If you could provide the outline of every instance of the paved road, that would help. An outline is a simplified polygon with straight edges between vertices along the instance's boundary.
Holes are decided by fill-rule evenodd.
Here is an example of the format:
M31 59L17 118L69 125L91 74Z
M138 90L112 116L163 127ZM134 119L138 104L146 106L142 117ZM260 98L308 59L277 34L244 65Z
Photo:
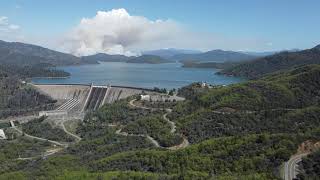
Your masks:
M40 156L31 157L21 158L16 158L19 160L30 160L35 159L40 157L44 158L48 156L50 156L58 152L59 152L65 148L66 148L70 145L67 143L63 143L47 139L34 136L27 134L23 132L15 126L14 121L10 120L12 121L9 121L13 129L20 133L20 134L24 134L25 137L32 139L49 142L55 145L61 146L63 148L58 148L50 150L49 150L42 155ZM75 138L77 143L78 142L81 140L81 139L82 138L70 132L65 128L64 123L69 120L74 120L71 118L79 118L79 116L74 116L76 117L71 116L73 117L66 120L64 118L61 120L60 121L61 126L65 133Z
M284 179L287 180L293 180L295 178L298 173L298 163L301 162L302 158L308 155L310 153L302 153L304 154L295 155L290 158L285 164L284 171Z
M159 108L152 108L141 106L139 106L133 103L137 100L135 99L134 99L130 101L129 104L131 106L135 108L145 109L148 110L152 110L161 109Z
M64 120L62 121L61 122L61 126L65 133L75 138L77 142L81 141L83 139L77 135L70 132L66 129L64 123L69 120Z
M166 109L167 113L163 115L163 119L167 121L170 125L171 127L171 131L169 132L174 133L176 132L176 126L174 122L170 121L167 117L168 114L172 112L172 110L170 109Z
M30 138L30 139L34 139L42 141L47 141L51 143L59 146L66 147L68 146L68 144L62 143L55 141L47 139L34 136L27 134L23 132L15 126L13 121L10 121L11 125L12 123L12 128L14 129L21 134L24 134L24 136Z
M30 157L22 158L20 157L16 159L20 160L31 160L39 158L45 158L54 154L61 151L62 150L64 149L62 148L58 148L54 149L48 150L42 155Z
M121 133L121 129L120 129L116 131L116 134L128 136L136 136L145 137L149 139L156 147L159 147L172 150L176 150L184 148L188 146L189 146L190 143L188 142L187 138L183 137L183 142L180 144L175 146L169 147L162 147L155 139L148 135L139 134L139 135L130 134L122 132ZM175 133L176 131L176 127L175 122L169 120L171 119L167 118L167 115L172 112L172 109L155 108L151 108L142 106L140 106L133 103L137 100L135 99L134 99L129 102L129 105L135 108L137 108L149 110L165 110L168 112L163 115L163 119L167 121L170 125L171 129L170 131L171 133Z
M126 136L141 137L145 137L150 140L151 143L155 145L154 146L158 147L162 147L160 145L155 139L148 135L142 134L130 134L125 132L121 132L122 130L123 129L118 129L115 133L118 135ZM113 125L111 126L110 124L110 127L114 127Z
M37 140L49 142L56 145L61 146L62 146L62 148L58 148L50 150L49 150L42 155L33 157L19 158L16 159L20 160L30 160L35 159L40 157L44 158L52 155L59 152L65 148L66 148L70 145L66 143L62 143L55 141L47 139L34 136L27 134L23 132L15 126L14 122L12 121L10 121L10 123L13 129L14 129L21 134L24 134L24 136L31 139L35 139ZM81 140L82 139L78 136L68 131L67 130L64 125L64 122L66 121L61 121L61 125L63 129L68 135L73 136L76 140L77 138L77 142Z

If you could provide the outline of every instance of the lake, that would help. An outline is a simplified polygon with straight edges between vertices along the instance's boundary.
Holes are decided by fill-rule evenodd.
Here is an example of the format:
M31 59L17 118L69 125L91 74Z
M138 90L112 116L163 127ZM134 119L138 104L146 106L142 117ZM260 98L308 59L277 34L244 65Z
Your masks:
M127 86L147 88L151 88L155 87L171 89L174 88L179 88L195 82L205 82L218 85L225 85L244 81L244 79L234 77L230 77L214 74L219 70L211 69L189 68L182 68L180 63L154 64L136 64L117 62L101 62L100 64L88 65L59 67L56 69L60 69L70 73L72 75L68 78L36 78L32 79L32 82L40 84L88 84L93 83L96 85L109 85Z

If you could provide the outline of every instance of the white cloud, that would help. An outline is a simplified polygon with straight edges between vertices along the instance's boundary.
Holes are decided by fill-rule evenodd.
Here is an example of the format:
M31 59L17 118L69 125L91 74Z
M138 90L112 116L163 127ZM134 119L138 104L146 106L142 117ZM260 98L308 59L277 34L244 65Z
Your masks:
M20 27L17 25L9 23L9 21L8 17L4 16L0 16L0 31L7 31L5 32L11 31L18 30Z
M63 39L59 46L60 50L68 52L80 56L94 54L100 52L111 54L116 54L133 55L145 50L148 50L162 48L182 48L203 50L222 49L230 50L237 49L255 49L265 47L266 41L254 39L251 38L227 37L206 32L201 32L201 27L198 27L199 30L190 30L183 25L175 21L169 19L167 20L151 20L145 17L131 15L124 9L114 9L110 11L98 11L94 17L90 18L83 18L78 25L71 30Z
M12 24L7 27L11 30L16 30L20 29L20 26Z
M63 42L63 46L68 49L72 53L78 55L84 55L93 54L99 52L103 52L111 54L120 54L131 55L134 53L129 50L140 44L151 43L156 43L157 40L169 38L172 34L181 28L174 22L170 20L159 20L153 21L141 16L132 16L124 9L114 9L106 12L104 11L98 11L96 15L92 18L83 18L79 24L72 30L68 33Z
M39 45L60 51L71 53L78 56L95 54L101 52L112 54L138 55L141 51L164 48L176 48L195 49L204 51L208 50L217 49L233 50L238 49L248 49L252 50L261 49L266 49L268 41L245 37L241 38L237 37L227 37L225 36L203 31L204 27L199 27L195 30L191 30L187 27L175 21L169 19L165 20L151 20L145 17L141 16L130 15L125 9L114 9L110 11L98 11L94 17L88 18L84 18L74 27L66 33L62 34L47 34L43 35L35 34L25 34L24 29L17 25L10 22L8 18L4 16L0 16L0 39L8 41L17 41Z
M15 24L11 24L9 21L9 18L5 16L0 16L0 38L1 40L5 40L12 41L21 40L21 34L19 32L20 28L21 27Z

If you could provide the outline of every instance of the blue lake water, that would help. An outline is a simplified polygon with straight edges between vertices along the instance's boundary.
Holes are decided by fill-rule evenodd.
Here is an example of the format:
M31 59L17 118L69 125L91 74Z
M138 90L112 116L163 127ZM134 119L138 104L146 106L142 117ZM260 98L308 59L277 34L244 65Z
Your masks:
M157 87L170 89L185 86L194 82L206 82L213 84L225 85L243 81L243 79L234 77L230 77L214 74L219 70L211 69L189 68L182 68L180 63L155 64L136 64L116 62L102 62L99 64L92 65L72 66L61 67L57 68L67 71L72 75L68 78L35 78L31 81L35 83L52 84L88 84L93 83L96 85L106 85L110 84L112 85L127 86L149 88Z

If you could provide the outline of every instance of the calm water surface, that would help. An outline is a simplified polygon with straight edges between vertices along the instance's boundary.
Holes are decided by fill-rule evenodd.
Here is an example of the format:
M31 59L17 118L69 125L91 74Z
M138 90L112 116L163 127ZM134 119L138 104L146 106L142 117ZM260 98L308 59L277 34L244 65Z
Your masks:
M193 82L207 82L211 84L230 84L243 81L243 79L234 77L229 77L213 74L219 70L211 69L189 68L182 68L180 63L159 64L155 65L151 64L136 64L113 62L101 62L101 64L76 66L59 67L58 69L61 69L71 73L71 77L67 78L56 78L52 79L48 78L36 78L32 80L34 83L57 84L55 83L64 84L88 84L93 83L96 85L105 85L109 84L114 85L128 86L150 88L157 87L170 89L177 88L187 85Z

